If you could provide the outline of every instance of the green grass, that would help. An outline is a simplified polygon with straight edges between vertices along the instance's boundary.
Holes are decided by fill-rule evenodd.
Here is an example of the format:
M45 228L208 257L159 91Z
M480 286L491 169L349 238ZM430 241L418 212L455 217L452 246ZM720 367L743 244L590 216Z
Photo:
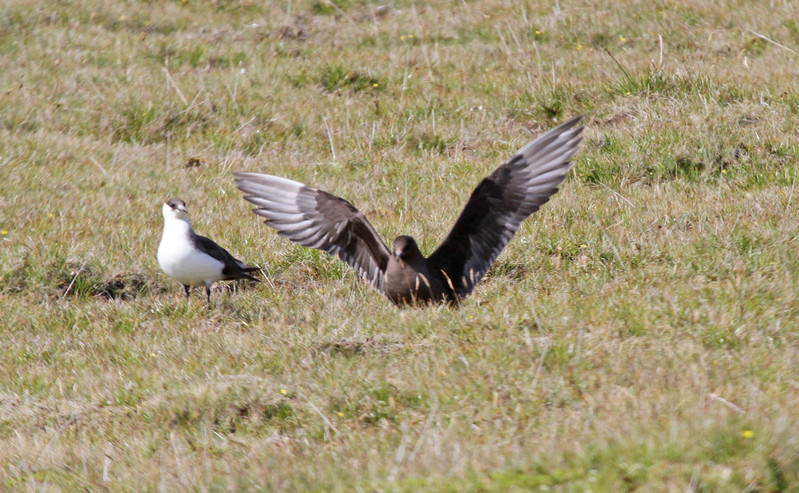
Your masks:
M381 7L360 0L293 2L64 2L11 0L0 15L0 491L95 491L794 491L799 489L799 301L799 190L797 10L788 3L728 2L563 2L555 13L552 2L394 2ZM291 244L258 221L233 185L231 170L259 171L296 179L344 196L364 212L384 238L413 234L427 254L441 241L478 181L534 136L579 113L588 125L574 169L556 197L527 222L462 308L396 309L335 258ZM154 258L162 225L160 205L172 195L187 201L194 227L267 273L266 283L215 288L210 309L198 290L187 304L179 285L162 274Z

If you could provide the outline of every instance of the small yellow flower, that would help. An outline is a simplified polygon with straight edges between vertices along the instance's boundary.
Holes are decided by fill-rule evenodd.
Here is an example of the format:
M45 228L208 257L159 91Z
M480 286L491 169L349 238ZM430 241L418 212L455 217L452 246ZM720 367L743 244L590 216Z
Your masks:
M339 411L338 413L337 411L337 415L340 417L343 417L344 415L344 413Z
M409 34L408 37L409 38L414 38L414 35L413 34Z
M628 91L626 93L626 95L630 96L628 95L632 94Z
M287 390L285 389L280 389L280 393L284 395L288 394L287 393Z
M621 43L625 43L627 40L624 36L620 36L619 38Z
M155 357L156 356L155 353L150 353L151 358L152 357Z
M536 35L540 35L541 33L541 31L537 30L535 32Z
M441 371L440 374L442 377L446 377L447 375L445 371Z
M583 48L584 47L580 44L576 44L578 45L576 47L577 51L581 51Z
M778 297L777 300L778 302L783 300L783 299L782 297ZM5 233L5 232L6 231L2 232Z
M51 218L54 216L53 213L48 213L48 217Z
M587 245L586 244L582 244L581 243L580 248L583 249L587 248Z
M379 84L377 83L373 83L373 87L375 87L375 88L379 86Z
M402 34L400 37L401 40L404 40L405 38L404 34L403 36Z
M754 432L751 430L747 430L749 429L745 430L740 434L745 438L751 438L754 436Z
M725 169L723 169L721 170L722 174L726 174L727 172L727 170Z
M7 235L8 233L8 231L4 229L5 230L0 231L0 235Z

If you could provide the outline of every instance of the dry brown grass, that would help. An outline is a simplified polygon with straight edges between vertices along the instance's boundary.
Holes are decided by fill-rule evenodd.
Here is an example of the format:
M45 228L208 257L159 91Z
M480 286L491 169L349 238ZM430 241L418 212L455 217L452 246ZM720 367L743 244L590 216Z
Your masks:
M524 490L783 491L799 489L799 346L797 172L799 11L794 2L561 2L557 13L550 2L396 2L382 8L357 0L302 2L31 2L11 0L0 11L0 490L161 490L520 491ZM525 225L463 308L396 309L333 258L289 244L258 222L233 186L230 170L260 171L298 179L342 195L364 210L382 235L413 234L427 253L441 240L475 183L517 148L558 121L585 112L588 126L574 172L555 199ZM179 286L161 274L154 257L161 229L160 204L172 195L187 201L195 228L268 272L269 283L214 293L213 307L182 300Z

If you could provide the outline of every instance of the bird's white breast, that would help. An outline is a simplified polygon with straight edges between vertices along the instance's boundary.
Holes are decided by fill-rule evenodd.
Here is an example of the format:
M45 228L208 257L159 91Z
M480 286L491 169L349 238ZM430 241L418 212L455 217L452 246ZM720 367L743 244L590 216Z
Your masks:
M196 249L190 240L191 227L186 221L174 219L165 221L164 229L158 250L157 257L160 266L167 275L185 285L204 285L221 279L224 263Z

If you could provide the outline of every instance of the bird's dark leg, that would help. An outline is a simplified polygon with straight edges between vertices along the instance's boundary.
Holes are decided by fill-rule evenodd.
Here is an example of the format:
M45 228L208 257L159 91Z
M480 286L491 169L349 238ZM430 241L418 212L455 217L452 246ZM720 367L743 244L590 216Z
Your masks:
M207 297L207 301L210 306L210 301L211 289L209 284L206 284L206 288L205 289Z
M190 286L188 285L183 285L185 292L187 300L190 298Z

